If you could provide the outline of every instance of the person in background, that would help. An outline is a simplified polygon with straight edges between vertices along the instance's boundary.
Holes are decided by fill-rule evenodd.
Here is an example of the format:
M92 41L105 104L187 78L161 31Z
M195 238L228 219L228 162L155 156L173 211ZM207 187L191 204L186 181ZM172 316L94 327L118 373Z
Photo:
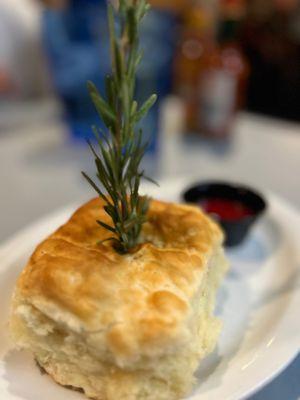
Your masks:
M102 90L103 86L101 77L109 71L109 56L104 6L105 0L43 0L44 10L42 16L42 32L44 47L48 61L51 78L54 89L64 105L66 120L75 138L80 138L90 129L90 125L98 122L86 88L86 80L91 80Z
M91 135L91 125L96 124L101 127L101 123L95 112L86 87L87 80L93 81L101 92L103 88L104 76L110 71L109 41L106 20L106 0L44 0L43 27L43 38L54 86L65 107L65 114L72 136L75 140L81 140ZM173 58L173 49L176 39L174 19L173 14L163 7L160 11L153 9L143 22L141 34L142 47L148 54L147 62L142 62L138 71L137 94L138 101L142 101L154 92L160 92L160 99L171 90L171 65ZM155 140L158 129L158 102L143 122L144 131L152 138L152 148L155 149Z

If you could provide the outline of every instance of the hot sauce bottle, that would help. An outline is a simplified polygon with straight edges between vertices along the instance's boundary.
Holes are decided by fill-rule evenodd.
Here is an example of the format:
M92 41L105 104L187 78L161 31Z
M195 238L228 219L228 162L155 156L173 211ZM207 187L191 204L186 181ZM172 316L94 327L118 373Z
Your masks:
M218 138L223 138L230 135L232 123L237 110L241 108L244 102L246 87L249 71L248 63L239 46L236 40L236 36L239 25L238 21L232 20L226 20L221 22L219 37L219 45L215 46L211 51L207 53L203 61L203 68L199 76L198 91L198 128L201 133L207 136Z
M198 4L194 4L187 8L182 15L182 23L181 36L175 57L174 66L174 85L176 94L180 96L184 104L185 114L185 127L187 131L196 131L198 127L197 113L198 115L198 89L199 75L203 67L203 61L206 53L212 46L214 39L214 26L213 15L210 10Z
M240 26L245 10L245 2L241 0L224 0L220 2L218 38L214 47L205 53L202 61L203 67L199 72L198 91L198 131L207 136L218 138L223 138L230 135L232 125L236 112L243 106L246 92L247 83L249 72L249 65L238 43L238 35Z

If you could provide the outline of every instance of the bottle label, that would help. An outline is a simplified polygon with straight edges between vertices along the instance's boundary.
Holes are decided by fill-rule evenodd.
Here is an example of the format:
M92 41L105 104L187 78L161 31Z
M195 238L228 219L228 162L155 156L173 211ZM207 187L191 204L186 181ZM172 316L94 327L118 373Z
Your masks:
M200 87L199 117L201 126L209 131L218 134L218 132L224 132L231 118L234 111L236 99L237 81L235 76L229 72L224 70L213 70L205 72L202 76Z

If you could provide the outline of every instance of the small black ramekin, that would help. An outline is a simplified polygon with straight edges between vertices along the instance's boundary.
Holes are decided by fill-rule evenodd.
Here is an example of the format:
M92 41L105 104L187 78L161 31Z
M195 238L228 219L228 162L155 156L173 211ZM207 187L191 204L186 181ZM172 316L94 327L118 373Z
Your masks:
M219 216L215 216L217 220L222 227L226 235L225 244L228 247L236 246L242 243L246 237L252 226L263 214L267 207L266 201L262 195L251 189L242 185L233 184L225 182L207 182L196 184L186 190L182 194L183 200L188 203L198 204L205 200L212 198L216 198L236 201L240 202L252 210L252 214L244 216L237 220L227 220L223 219Z

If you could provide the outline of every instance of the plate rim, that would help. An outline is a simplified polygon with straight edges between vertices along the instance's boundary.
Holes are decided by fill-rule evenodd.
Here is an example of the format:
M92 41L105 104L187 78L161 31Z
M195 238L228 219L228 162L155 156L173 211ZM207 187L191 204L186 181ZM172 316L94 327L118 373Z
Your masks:
M1 258L0 271L7 269L7 264L11 262L23 253L28 247L28 242L26 245L26 239L27 235L32 235L35 230L44 229L46 224L56 219L59 221L58 225L62 223L65 218L66 220L78 206L78 202L74 202L66 206L61 207L36 220L18 231L0 244L0 256ZM260 379L254 387L241 389L235 394L239 397L232 397L235 399L245 399L260 390L274 379L290 365L299 353L299 349L295 348L293 351L292 348L282 362L276 367L271 367L271 371L263 378ZM294 215L298 228L293 227L291 230L296 229L300 229L300 211L293 205L279 196L271 192L265 191L264 193L270 207L279 207ZM295 291L292 296L288 305L288 310L292 308L293 309L295 305L300 304L300 295L299 291ZM169 192L175 182L169 182L169 184L163 187L169 186ZM16 247L17 245L18 251L11 254L11 249ZM182 187L177 180L175 186ZM181 192L181 190L177 190L177 194ZM193 396L193 400L199 398ZM168 192L168 188L164 191Z

